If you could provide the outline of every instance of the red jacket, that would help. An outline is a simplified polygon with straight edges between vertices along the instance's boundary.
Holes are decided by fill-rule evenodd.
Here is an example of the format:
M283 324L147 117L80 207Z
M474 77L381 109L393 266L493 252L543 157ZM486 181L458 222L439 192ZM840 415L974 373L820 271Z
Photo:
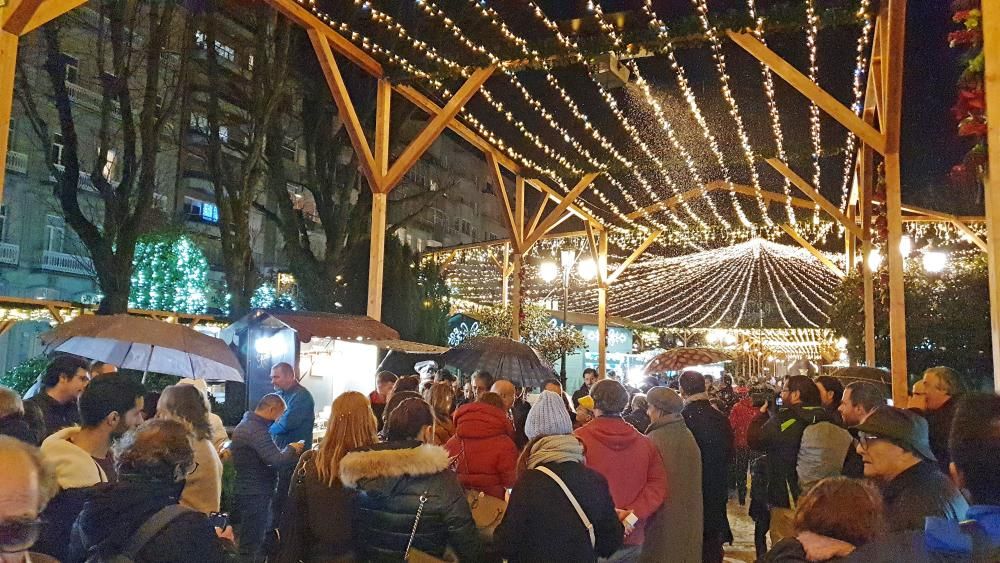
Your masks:
M759 409L753 408L750 397L745 397L736 404L732 409L729 416L730 424L733 430L734 438L734 447L739 448L744 448L748 447L747 438L747 432L750 425L753 420L759 412Z
M598 417L576 431L575 435L583 442L587 466L595 470L605 477L608 483L616 508L633 511L639 519L634 530L625 540L625 545L642 545L646 522L659 508L667 496L667 477L659 451L652 442L620 417Z
M512 487L515 481L518 452L513 440L514 432L513 425L502 410L488 404L476 402L461 406L454 414L455 433L444 446L454 460L454 466L463 487L478 490L502 500L505 496L505 489Z

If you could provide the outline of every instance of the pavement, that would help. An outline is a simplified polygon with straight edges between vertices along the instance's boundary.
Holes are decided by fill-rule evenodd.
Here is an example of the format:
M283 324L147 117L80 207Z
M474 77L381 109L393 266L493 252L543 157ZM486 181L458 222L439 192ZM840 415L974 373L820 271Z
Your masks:
M725 553L724 562L729 563L752 563L756 560L754 541L754 523L747 513L749 506L740 506L735 498L730 498L728 506L728 516L734 539L733 545L725 545Z

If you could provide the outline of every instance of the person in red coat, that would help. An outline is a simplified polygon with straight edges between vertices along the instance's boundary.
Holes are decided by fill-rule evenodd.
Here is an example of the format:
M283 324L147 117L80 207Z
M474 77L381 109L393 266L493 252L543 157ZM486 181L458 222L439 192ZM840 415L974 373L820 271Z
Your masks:
M747 431L752 421L759 412L759 408L754 408L749 394L740 394L738 402L733 406L728 418L734 435L734 459L731 471L731 478L737 490L739 502L741 506L745 504L747 491L747 476L752 454L747 442Z
M503 410L484 401L492 393L487 393L479 401L461 406L454 414L455 433L444 445L453 460L453 466L463 487L480 491L500 499L505 499L505 489L512 488L515 481L518 452L513 439L515 429Z
M615 561L637 561L641 551L646 522L659 508L667 495L667 478L659 451L650 439L639 432L622 418L621 414L629 400L629 393L619 382L609 379L597 381L591 389L591 396L594 401L596 418L576 431L575 435L584 443L586 466L598 471L607 480L617 510L623 520L632 512L638 519L631 528L626 524L627 536L623 547L610 558Z

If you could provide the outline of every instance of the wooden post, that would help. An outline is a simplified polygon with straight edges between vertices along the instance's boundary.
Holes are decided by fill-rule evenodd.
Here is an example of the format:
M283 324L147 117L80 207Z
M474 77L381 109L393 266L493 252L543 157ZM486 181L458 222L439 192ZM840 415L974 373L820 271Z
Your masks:
M511 313L512 315L511 333L510 337L516 341L520 341L521 292L522 294L521 279L521 274L523 263L523 255L515 252L513 256L513 289Z
M381 321L381 316L384 254L387 216L387 193L373 192L372 199L369 277L367 315L376 320Z
M981 5L982 14L983 44L985 59L985 88L988 130L988 160L992 175L985 180L986 209L988 240L988 260L994 384L995 390L1000 391L1000 250L997 246L1000 242L1000 6L990 0L985 0Z
M856 251L857 239L850 230L845 229L845 266L848 272L853 272L855 268ZM849 203L847 211L847 217L850 222L856 224L856 209L855 205Z
M862 160L860 178L862 183L859 191L861 195L861 228L863 233L861 262L862 266L863 283L865 364L869 367L876 367L875 336L874 287L873 273L870 267L868 258L872 250L871 235L873 184L873 160L874 152L870 147L862 146L860 156Z
M511 271L510 260L510 248L508 245L504 245L503 250L503 256L501 276L502 284L502 303L505 307L510 303L509 292L509 280Z
M885 51L882 61L885 84L885 154L886 209L888 222L888 238L885 252L888 263L889 283L889 313L892 389L894 404L903 405L908 398L908 380L903 258L899 250L902 233L902 210L900 176L900 138L903 79L904 47L906 18L906 0L888 0L888 20L885 28L887 33L881 38Z
M3 201L4 186L6 166L6 158L9 140L8 135L11 116L16 64L17 57L18 39L17 35L0 30L0 202Z
M605 230L598 233L599 238L598 247L598 331L598 374L600 379L605 379L607 368L606 364L607 356L607 300L608 296L607 273L608 235Z

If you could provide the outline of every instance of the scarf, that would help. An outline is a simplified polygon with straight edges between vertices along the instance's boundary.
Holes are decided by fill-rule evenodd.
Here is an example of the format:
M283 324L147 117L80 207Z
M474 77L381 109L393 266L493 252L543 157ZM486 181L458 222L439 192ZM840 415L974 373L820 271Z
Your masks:
M710 400L710 395L706 392L694 394L688 397L684 398L684 404L686 405L696 401L703 400Z
M541 438L535 443L528 455L527 465L530 470L538 466L549 463L576 462L581 464L584 460L583 445L574 435L554 435Z

